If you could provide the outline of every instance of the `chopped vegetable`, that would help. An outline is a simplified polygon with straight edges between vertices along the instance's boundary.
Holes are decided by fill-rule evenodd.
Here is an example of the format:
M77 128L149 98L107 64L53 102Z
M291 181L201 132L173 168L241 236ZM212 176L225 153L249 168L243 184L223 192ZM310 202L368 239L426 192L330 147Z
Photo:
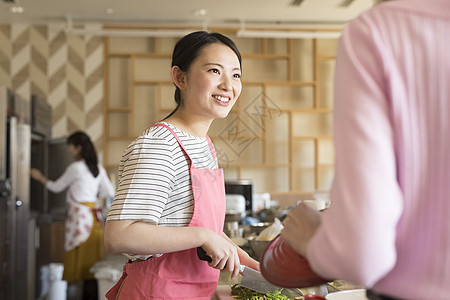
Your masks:
M243 287L238 284L234 284L231 288L231 294L235 299L250 300L287 300L291 299L286 296L281 294L282 290L277 291L272 293L266 293L266 294L254 291L247 288Z

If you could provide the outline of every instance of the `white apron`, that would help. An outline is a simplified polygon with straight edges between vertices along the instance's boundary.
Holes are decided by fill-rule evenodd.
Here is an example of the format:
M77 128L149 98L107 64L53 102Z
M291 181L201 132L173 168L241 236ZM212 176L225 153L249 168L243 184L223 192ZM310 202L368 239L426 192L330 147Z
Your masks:
M90 236L94 221L91 212L91 208L75 200L69 192L69 194L66 205L67 213L66 213L65 236L65 242L64 247L66 252L67 252L77 247L86 241Z

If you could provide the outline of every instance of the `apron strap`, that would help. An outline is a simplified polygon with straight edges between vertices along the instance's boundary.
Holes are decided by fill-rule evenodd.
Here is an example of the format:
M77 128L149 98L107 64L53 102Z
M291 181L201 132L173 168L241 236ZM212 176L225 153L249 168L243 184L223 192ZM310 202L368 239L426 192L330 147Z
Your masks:
M191 165L195 168L193 161L177 134L171 128L165 124L159 123L156 124L151 127L155 127L158 126L167 128L173 135L176 139L183 150L189 158L191 162ZM208 143L210 150L214 160L216 160L216 156L214 148L212 143L211 140L208 135L206 135L206 139Z
M216 154L212 143L211 140L207 134L206 137L206 138L208 142L210 150L212 154L213 158L216 162L217 158L216 160Z

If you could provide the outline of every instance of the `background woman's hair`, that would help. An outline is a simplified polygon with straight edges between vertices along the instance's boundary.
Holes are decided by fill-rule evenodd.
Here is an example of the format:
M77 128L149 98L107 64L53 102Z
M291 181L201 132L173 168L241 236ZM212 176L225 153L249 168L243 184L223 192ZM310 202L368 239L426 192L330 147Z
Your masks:
M68 137L67 143L76 146L81 146L82 148L80 155L84 160L90 171L94 177L97 177L99 173L98 162L97 156L95 148L88 135L81 131L77 131Z
M204 47L212 44L221 43L227 46L235 53L238 58L241 69L242 69L241 60L242 62L241 55L235 43L229 38L219 33L214 32L210 33L205 31L197 31L189 34L180 39L175 45L172 56L172 66L178 66L182 72L187 72L191 65L198 57L201 51ZM167 119L175 113L179 108L182 105L181 92L179 88L175 86L175 96L176 108L167 116L163 120Z

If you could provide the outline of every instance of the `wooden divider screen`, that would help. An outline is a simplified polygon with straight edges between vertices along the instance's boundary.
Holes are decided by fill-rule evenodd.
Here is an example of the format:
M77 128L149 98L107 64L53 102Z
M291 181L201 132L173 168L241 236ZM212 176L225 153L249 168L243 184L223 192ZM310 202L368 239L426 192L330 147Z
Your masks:
M332 133L332 105L333 79L337 39L290 39L238 38L233 30L214 29L234 39L243 56L243 91L237 103L227 118L214 121L209 134L215 144L220 166L224 168L226 179L251 179L253 183L255 192L268 192L280 194L308 194L315 190L329 190L332 181L334 160ZM173 97L174 90L170 77L171 52L177 38L110 37L105 39L105 131L104 162L110 174L116 172L123 150L143 130L170 112L175 104Z

